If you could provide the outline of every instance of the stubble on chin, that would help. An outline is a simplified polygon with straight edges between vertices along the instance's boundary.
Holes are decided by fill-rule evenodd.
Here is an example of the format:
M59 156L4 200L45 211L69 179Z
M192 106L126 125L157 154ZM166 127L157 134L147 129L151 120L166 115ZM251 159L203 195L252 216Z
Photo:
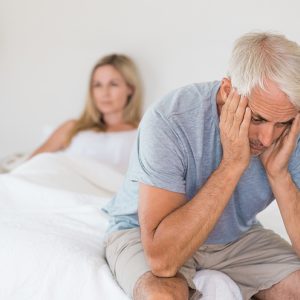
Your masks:
M250 144L250 152L252 156L259 156L264 152L265 152L267 148L265 147L260 148L262 149L257 149Z
M260 156L265 150L254 150L252 149L250 150L251 156L256 157Z

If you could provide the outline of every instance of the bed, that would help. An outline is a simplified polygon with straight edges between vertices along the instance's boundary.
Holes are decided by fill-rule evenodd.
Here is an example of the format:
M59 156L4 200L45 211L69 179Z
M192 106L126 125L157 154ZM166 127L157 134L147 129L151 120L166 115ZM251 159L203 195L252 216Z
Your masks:
M94 300L125 300L129 299L117 285L105 261L102 244L108 222L107 216L101 211L101 207L106 203L119 188L123 179L123 175L104 164L97 163L81 157L72 157L61 154L41 154L26 162L11 172L0 176L0 280L1 284L0 293L0 299L11 300L36 300L40 299L47 300L85 299ZM239 290L230 279L212 271L205 270L197 273L195 283L202 291L206 291L201 299L205 300L226 299L237 300L241 299ZM271 220L278 226L278 220L274 221L274 213L279 218L278 212L274 210L261 216L262 219ZM284 231L281 227L276 229L285 235Z

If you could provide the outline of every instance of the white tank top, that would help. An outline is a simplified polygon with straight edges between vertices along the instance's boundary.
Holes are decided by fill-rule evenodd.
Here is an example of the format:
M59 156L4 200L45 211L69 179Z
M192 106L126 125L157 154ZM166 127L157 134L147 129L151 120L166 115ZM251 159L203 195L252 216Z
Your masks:
M128 166L131 150L137 135L137 130L135 130L116 132L98 132L91 130L82 131L75 135L72 140L70 144L66 149L61 152L68 154L78 156L82 156L107 164L124 173L126 172Z

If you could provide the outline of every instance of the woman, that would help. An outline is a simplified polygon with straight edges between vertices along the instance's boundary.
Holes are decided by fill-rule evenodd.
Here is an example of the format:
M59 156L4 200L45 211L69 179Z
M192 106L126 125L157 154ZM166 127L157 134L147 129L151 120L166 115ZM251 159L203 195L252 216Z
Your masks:
M81 155L107 163L117 168L122 171L126 170L132 145L136 136L136 129L139 123L141 116L141 111L142 95L140 79L136 68L133 62L128 56L113 54L104 57L95 65L91 73L89 85L89 90L85 107L83 112L79 119L75 120L70 120L61 125L50 137L44 144L34 151L31 157L43 152L51 152L62 151L69 154Z

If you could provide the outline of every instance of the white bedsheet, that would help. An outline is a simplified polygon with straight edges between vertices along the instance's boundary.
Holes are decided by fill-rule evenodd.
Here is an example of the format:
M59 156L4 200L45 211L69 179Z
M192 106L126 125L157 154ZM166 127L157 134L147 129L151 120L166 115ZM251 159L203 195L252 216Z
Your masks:
M0 175L0 299L11 300L57 300L78 299L129 300L114 281L104 259L102 242L108 222L107 217L100 209L120 187L124 176L106 165L79 158L55 154L41 154L17 168L11 173ZM202 271L197 274L195 281L199 289L204 292L204 300L213 300L220 299L224 300L241 299L237 286L228 278L221 278L216 274L206 271Z
M45 300L88 299L117 299L124 300L128 299L116 284L112 277L103 257L102 241L107 224L107 217L99 210L109 199L121 184L123 176L115 171L104 165L81 159L77 159L54 154L43 154L27 162L11 173L0 176L0 299L10 300L41 299Z

